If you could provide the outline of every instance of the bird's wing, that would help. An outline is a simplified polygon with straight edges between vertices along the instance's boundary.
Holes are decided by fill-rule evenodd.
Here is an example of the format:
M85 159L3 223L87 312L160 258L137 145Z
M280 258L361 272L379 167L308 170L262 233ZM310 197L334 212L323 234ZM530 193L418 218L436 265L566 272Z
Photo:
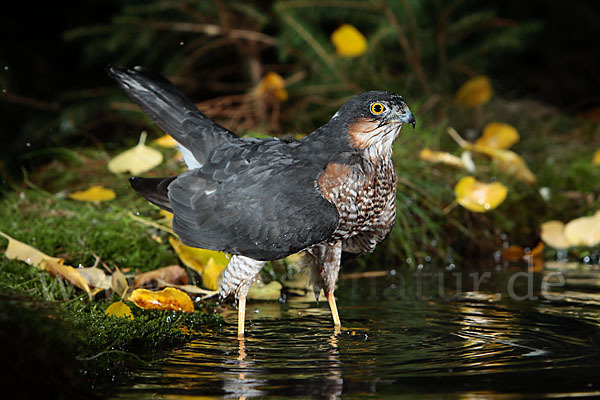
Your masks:
M153 74L141 68L129 69L121 69L109 66L108 72L133 101L162 129L169 134L181 145L190 152L199 164L203 164L215 148L227 143L240 141L238 137L200 112L194 104L170 82L164 78Z
M232 146L214 154L209 163L198 169L181 175L167 186L169 202L174 213L173 228L186 245L244 255L259 260L275 260L297 252L329 238L338 226L338 213L336 208L320 194L316 181L323 167L306 161L296 160L289 156L278 153L276 141L256 145L261 149L258 153L250 146Z

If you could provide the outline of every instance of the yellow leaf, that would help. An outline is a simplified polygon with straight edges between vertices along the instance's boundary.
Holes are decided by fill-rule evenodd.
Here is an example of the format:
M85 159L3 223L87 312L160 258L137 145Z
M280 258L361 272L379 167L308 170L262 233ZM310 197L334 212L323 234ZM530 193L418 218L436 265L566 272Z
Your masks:
M454 190L457 202L462 206L471 211L478 212L486 212L496 208L505 200L507 193L507 187L497 181L489 184L480 182L471 176L465 176L456 185Z
M507 149L520 140L518 132L514 127L506 123L494 122L489 122L484 128L482 136L475 141L475 145L496 149Z
M145 309L151 309L194 312L194 306L190 297L185 293L175 288L169 287L159 291L154 292L144 289L137 289L129 296L128 300L134 302L139 307Z
M559 249L565 249L571 246L570 245L565 235L565 225L562 221L552 220L541 224L541 237L544 242L548 245L554 248Z
M77 191L72 193L68 195L69 198L80 201L99 202L113 200L116 196L115 192L100 185L94 185L83 191Z
M129 288L128 282L124 274L117 268L113 273L111 277L111 284L112 290L122 298L126 298L125 297Z
M487 76L479 75L470 79L461 86L457 92L455 98L457 102L469 108L475 107L487 103L491 98L493 91L490 80Z
M489 156L494 162L498 163L500 168L505 172L513 175L519 179L529 184L535 183L536 179L535 175L531 172L523 159L515 153L509 150L491 148L486 146L477 145L466 141L451 127L448 127L447 131L450 135L462 148Z
M283 286L279 281L273 281L266 285L262 284L254 284L250 289L247 296L249 299L260 300L278 300L281 296L281 290Z
M123 317L127 318L134 319L132 312L128 305L127 305L121 301L118 301L113 303L106 309L105 314L109 316L119 317Z
M594 166L595 165L600 165L600 149L599 149L595 151L592 162Z
M278 74L274 72L268 72L262 79L252 92L259 95L267 94L271 95L281 101L284 101L288 99L288 94L285 88L285 82L283 78Z
M152 169L160 164L163 159L162 153L145 145L146 135L147 135L144 130L141 134L139 143L133 148L118 155L108 163L108 169L114 173L123 173L128 171L135 175L138 175Z
M438 151L434 151L428 148L424 148L420 153L419 156L422 160L434 163L440 163L451 166L459 168L466 168L461 158L447 152Z
M171 136L168 134L166 134L162 136L161 137L154 140L153 143L161 147L166 148L172 148L178 146L178 144L176 140Z
M336 54L345 57L356 57L361 55L367 50L367 42L365 36L353 26L348 24L343 24L331 34L330 39L336 50Z
M59 276L69 281L73 285L78 287L83 290L91 296L91 290L86 280L80 273L77 269L52 260L43 260L41 265L43 270L45 270L54 276Z
M168 240L183 263L188 267L199 273L202 277L203 283L207 289L216 290L219 277L221 273L227 266L229 262L225 253L209 250L190 247L185 245L176 238L172 237Z
M8 240L8 245L4 255L8 258L22 261L35 267L41 268L42 261L47 260L51 260L55 262L63 262L63 258L57 258L49 256L33 247L17 240L2 232L0 232L0 236L2 236Z
M573 246L587 246L592 247L600 244L600 210L595 215L586 217L577 218L567 223L565 227L565 235L569 243Z

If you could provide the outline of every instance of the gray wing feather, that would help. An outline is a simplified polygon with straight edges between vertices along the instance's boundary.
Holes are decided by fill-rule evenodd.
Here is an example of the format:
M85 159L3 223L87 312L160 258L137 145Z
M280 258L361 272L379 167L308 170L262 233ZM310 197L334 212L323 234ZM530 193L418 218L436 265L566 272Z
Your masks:
M186 245L238 254L260 260L271 260L281 258L329 238L338 226L338 214L334 205L321 196L315 182L324 167L307 161L295 160L283 143L276 140L264 146L249 143L239 146L230 146L213 154L209 163L200 168L181 175L168 186L169 201L174 212L173 228Z

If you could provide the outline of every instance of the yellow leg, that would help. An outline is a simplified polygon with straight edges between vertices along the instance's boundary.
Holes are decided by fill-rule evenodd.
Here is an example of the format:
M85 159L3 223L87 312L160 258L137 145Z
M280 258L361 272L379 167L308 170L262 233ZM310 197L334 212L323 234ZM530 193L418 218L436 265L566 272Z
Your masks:
M246 303L246 296L240 296L239 298L238 311L238 338L243 340L244 336L245 313Z
M338 328L341 327L341 324L334 295L334 292L329 292L331 293L327 293L327 297L331 311L333 319L334 325L334 327Z

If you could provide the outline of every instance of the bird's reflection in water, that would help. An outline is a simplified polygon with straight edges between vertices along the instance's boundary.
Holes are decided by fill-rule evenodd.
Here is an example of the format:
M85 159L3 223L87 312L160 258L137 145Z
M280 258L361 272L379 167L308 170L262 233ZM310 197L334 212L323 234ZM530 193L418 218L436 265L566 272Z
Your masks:
M246 343L246 339L238 339L238 354L235 367L230 369L223 382L223 391L241 400L266 395L265 391L258 389L259 386L266 384L266 380L257 378L255 362L251 360L247 360Z

